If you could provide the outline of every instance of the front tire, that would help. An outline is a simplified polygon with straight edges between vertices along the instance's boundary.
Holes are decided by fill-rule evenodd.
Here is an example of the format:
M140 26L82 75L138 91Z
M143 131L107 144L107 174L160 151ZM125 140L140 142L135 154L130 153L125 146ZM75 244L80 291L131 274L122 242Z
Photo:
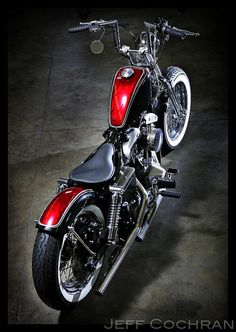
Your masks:
M163 121L164 141L163 149L166 154L172 150L177 148L182 141L186 132L189 120L190 115L191 103L191 89L189 80L185 72L181 69L177 67L171 66L166 69L163 73L164 77L169 80L170 83L176 94L176 96L179 101L181 105L183 110L179 116L175 115L174 107L169 97L168 99L166 112L165 110Z
M99 275L104 259L104 254L98 254L93 266L90 264L91 260L87 251L73 235L70 231L60 235L50 234L43 231L39 231L36 237L33 251L32 266L33 279L36 290L42 301L50 307L57 310L61 310L80 301L90 293ZM96 205L89 205L83 209L82 214L79 214L81 223L74 227L76 231L85 242L85 235L87 226L86 222L86 218L94 218L88 226L98 224L100 231L104 226L104 219L101 211ZM93 250L99 247L98 242L93 244ZM91 234L87 233L86 238L90 239L91 244ZM95 232L93 231L93 237Z

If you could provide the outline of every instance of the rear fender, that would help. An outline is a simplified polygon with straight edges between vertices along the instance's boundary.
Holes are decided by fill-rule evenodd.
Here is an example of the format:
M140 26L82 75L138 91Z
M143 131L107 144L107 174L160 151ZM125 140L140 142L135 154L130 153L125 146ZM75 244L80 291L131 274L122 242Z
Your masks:
M86 189L82 187L71 187L67 188L56 195L49 203L43 212L37 223L36 227L49 231L57 230L59 226L62 226L68 223L69 218L73 216L80 206L83 207L87 200L95 198L95 192L91 189Z

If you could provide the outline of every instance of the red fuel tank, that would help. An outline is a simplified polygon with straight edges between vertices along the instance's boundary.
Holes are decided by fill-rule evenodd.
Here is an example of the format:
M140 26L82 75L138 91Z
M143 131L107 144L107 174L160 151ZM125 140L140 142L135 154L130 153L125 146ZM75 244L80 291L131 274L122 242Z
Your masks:
M142 84L147 76L145 68L130 66L126 66L120 68L116 73L114 77L112 88L110 104L109 117L109 126L117 128L122 128L125 124L131 107L136 94Z

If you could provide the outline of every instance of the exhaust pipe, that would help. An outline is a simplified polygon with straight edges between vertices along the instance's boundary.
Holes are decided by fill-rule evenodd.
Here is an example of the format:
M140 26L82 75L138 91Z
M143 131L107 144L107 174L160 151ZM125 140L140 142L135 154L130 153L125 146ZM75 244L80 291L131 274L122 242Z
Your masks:
M157 199L153 207L149 212L144 223L137 236L137 241L142 242L144 240L144 236L145 237L150 225L151 225L152 219L153 217L156 213L159 206L161 202L163 197L160 195L158 195Z
M136 180L137 186L140 191L142 195L142 201L140 209L140 212L138 216L136 225L134 229L130 235L120 253L117 257L115 261L106 275L105 278L100 286L95 292L98 295L103 295L105 291L116 272L123 260L128 251L136 238L142 224L144 217L147 204L148 200L148 196L147 192L137 178Z
M106 275L105 278L100 286L95 292L98 295L102 296L112 279L123 260L128 251L133 243L138 233L139 229L140 228L136 227L135 228L128 239L125 245L116 259L114 263Z

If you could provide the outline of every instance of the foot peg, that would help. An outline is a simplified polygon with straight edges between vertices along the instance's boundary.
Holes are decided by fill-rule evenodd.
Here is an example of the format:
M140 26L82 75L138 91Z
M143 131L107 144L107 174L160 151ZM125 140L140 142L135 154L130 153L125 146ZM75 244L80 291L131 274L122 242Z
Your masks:
M158 176L150 176L149 179L149 183L150 185L155 184L159 187L157 188L174 188L176 187L176 183L175 179L172 179L171 176L166 177L162 178Z
M181 197L181 193L179 192L177 192L165 190L167 188L174 188L176 187L176 183L175 179L172 178L172 174L178 174L179 172L180 171L174 168L169 168L167 172L166 173L165 177L156 176L152 176L148 177L149 184L152 186L153 185L157 185L158 189L159 189L158 194L164 197L180 198Z
M158 188L175 188L176 186L176 184L175 179L167 178L160 178L156 180L158 181L157 182Z
M179 174L179 170L174 168L169 168L167 172L170 173L175 174Z
M159 190L159 193L161 196L175 198L179 198L181 197L181 193L179 192L169 191L165 190L161 190L160 192Z

